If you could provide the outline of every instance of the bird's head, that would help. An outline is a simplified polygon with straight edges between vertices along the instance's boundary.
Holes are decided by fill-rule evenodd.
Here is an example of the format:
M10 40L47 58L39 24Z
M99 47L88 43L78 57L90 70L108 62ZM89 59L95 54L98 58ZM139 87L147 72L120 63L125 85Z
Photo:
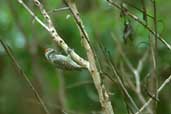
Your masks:
M45 56L49 61L49 57L51 54L56 52L54 49L50 48L46 48L45 51Z

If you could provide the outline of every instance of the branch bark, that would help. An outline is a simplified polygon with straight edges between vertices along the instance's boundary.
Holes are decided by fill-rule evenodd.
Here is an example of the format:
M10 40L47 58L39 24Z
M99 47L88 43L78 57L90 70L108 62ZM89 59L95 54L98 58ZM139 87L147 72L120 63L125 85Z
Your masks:
M100 102L105 114L114 114L113 108L112 107L110 99L109 101L109 96L105 87L101 80L101 79L100 75L96 66L95 56L92 49L91 45L89 41L89 37L86 30L85 29L82 21L80 17L80 15L75 4L74 0L64 0L65 4L70 8L70 10L73 15L76 22L78 28L80 32L84 48L86 49L88 60L90 64L89 63L89 67L88 69L92 77L96 88L98 92Z
M75 20L78 21L79 21L79 27L81 35L83 40L84 46L86 50L89 62L85 60L82 58L70 48L69 47L65 42L58 34L52 22L50 17L46 11L41 3L37 0L33 0L35 4L40 10L46 21L47 25L38 18L27 6L22 0L18 0L19 3L34 17L36 21L42 25L51 35L54 39L53 39L57 44L60 47L65 51L65 53L69 54L74 61L78 63L78 64L87 68L91 74L93 78L94 83L98 92L101 105L104 110L105 114L114 114L113 109L111 103L109 99L109 96L103 84L102 83L100 76L95 63L95 60L93 52L89 44L88 37L87 33L82 25L82 21L81 21L79 17L79 12L78 14L77 9L74 11L76 11L76 15L75 12L72 12L75 16L73 17L77 16L79 19ZM77 8L75 6L73 7ZM71 11L73 11L72 9ZM80 25L81 23L81 27Z

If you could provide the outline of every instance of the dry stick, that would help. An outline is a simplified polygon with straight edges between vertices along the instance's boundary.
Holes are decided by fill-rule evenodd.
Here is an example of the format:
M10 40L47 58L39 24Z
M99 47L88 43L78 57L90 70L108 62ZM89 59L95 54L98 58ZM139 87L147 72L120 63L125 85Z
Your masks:
M41 68L40 70L40 66L36 66L38 65L35 60L36 57L35 56L31 51L29 48L29 43L28 45L29 42L26 34L26 30L25 32L21 22L18 18L18 16L16 10L13 6L11 1L9 0L7 0L11 13L12 14L18 28L20 30L24 37L26 41L26 46L27 50L31 56L33 61L32 63L33 67L32 65L33 69L33 74L35 74L36 78L39 78L38 82L40 79L41 85L42 83L42 79L40 78L44 77L42 72L40 72ZM35 45L34 43L32 46Z
M157 43L157 35L156 37L157 33L157 29L155 28L157 28L155 24L157 24L156 11L155 6L153 3L153 8L154 12L153 10L154 16L154 20L153 18L154 26L155 30L154 31L156 34L154 36L155 39L153 40L151 35L149 34L148 38L149 36L150 48L151 55L152 71L151 80L149 88L153 94L154 93L156 95L157 88L156 84L157 86L157 79L156 64L156 57L157 45L156 41ZM143 17L145 18L143 18L147 26L148 26L148 19L146 14L146 10L145 1L143 0L141 0L143 7L144 12ZM155 111L156 105L155 100L152 105L152 108L148 107L148 109L151 109L152 113L156 113Z
M166 85L167 84L171 81L171 74L162 84L157 90L157 94L159 94L161 91ZM139 111L134 114L140 114L150 103L153 99L154 98L149 98L149 100L141 107ZM152 96L155 97L155 95Z
M155 39L155 51L157 51L157 34L158 34L157 29L158 29L157 24L157 13L156 9L157 11L156 5L156 1L154 0L152 0L153 4L153 8L154 18L154 31L156 34L154 35Z
M39 8L42 14L46 20L48 24L49 25L44 24L27 6L22 0L18 0L19 3L29 12L32 17L33 15L33 18L47 30L51 35L54 39L53 39L57 44L60 47L68 54L70 54L70 55L74 61L78 63L80 65L86 68L90 67L89 66L89 62L80 57L77 53L70 48L69 47L65 42L58 34L55 28L54 27L52 22L49 16L45 10L44 9L42 5L38 0L34 0L34 2Z
M160 36L160 34L158 34L151 29L147 24L142 21L136 16L131 13L132 12L127 11L127 13L126 14L139 23L145 27L148 31L154 35L156 35L159 40L171 51L171 45L164 40L163 37ZM111 0L106 0L108 3L117 8L121 10L123 9L119 6L119 5L115 3Z
M41 21L31 10L31 9L27 7L27 5L22 1L24 0L18 0L18 1L30 14L38 23L42 25L42 27L44 27L48 32L49 30L48 26Z
M18 63L14 56L12 54L8 46L6 46L6 45L1 39L0 41L6 52L14 64L18 70L20 74L21 75L22 75L27 82L30 88L31 88L35 95L38 100L42 106L44 110L46 113L46 114L50 114L43 100L40 96L39 94L32 84L28 77L22 69L20 65Z
M146 23L147 22L147 18L148 14L147 13L145 2L144 0L141 0L142 7L143 11L142 10L143 15L143 19ZM153 18L154 20L154 17Z
M99 97L100 102L102 107L105 114L114 114L114 113L109 96L105 87L102 83L100 75L96 66L95 56L92 49L89 41L89 37L86 30L85 29L82 21L80 17L79 13L73 0L64 0L64 1L69 8L70 6L70 10L73 15L79 30L80 30L80 32L82 40L84 47L86 50L88 59L90 63L89 69L88 69L93 79L93 81L97 90Z
M157 51L157 34L158 34L157 29L157 21L156 8L156 4L155 0L154 0L152 4L153 4L153 12L154 18L153 23L154 21L153 25L154 27L154 31L156 34L154 34L154 39L152 39L152 36L149 36L150 45L151 53L152 70L152 73L150 83L150 87L149 87L152 94L155 94L155 97L157 97L157 62L156 57L157 59L157 53L156 55ZM153 113L154 113L156 114L157 102L153 101L152 105L151 106L151 107L153 111Z
M49 14L52 13L58 12L65 11L69 10L69 7L62 7L64 8L60 8L54 9L50 11L48 11Z
M147 50L143 57L140 59L136 70L137 74L135 75L140 78L140 72L142 71L143 64L145 61L148 55L149 51ZM144 103L146 102L146 101L143 95L142 94L141 89L138 91L136 91L140 100ZM150 107L147 108L148 112L152 113L152 111ZM139 80L139 85L140 83L140 79ZM139 86L140 88L140 85Z
M136 81L137 85L137 92L140 93L141 93L141 87L140 84L141 86L140 81L140 74L144 65L143 63L144 63L147 58L147 57L149 53L149 52L147 49L145 53L143 56L139 61L137 67L134 72L135 77L137 82Z
M137 7L126 0L123 0L127 5L133 8L142 13L143 13L143 19L145 19L144 16L145 14L147 18L147 16L152 19L155 18L149 14L148 15L144 9L144 5L143 4L144 4L143 0L141 0L143 6L143 9L142 10L138 8Z
M138 107L129 93L126 88L120 77L121 77L120 74L117 69L110 56L110 52L109 54L109 58L108 56L110 62L109 63L111 66L112 70L118 81L123 91L130 101L136 110L140 110L139 109Z
M166 43L160 36L158 37L156 32L157 31L153 32L148 26L147 23L143 23L138 17L129 12L127 12L128 17L129 16L142 25L147 29L148 29L148 32L149 30L152 34L157 36L157 37L155 37L157 41L157 38L159 38L159 40L163 41L164 45L165 43L167 47L168 46L169 49L171 49L170 47L171 47L168 43L167 45L167 41ZM118 8L119 9L121 9L121 7L115 3L110 0L107 0L110 4ZM137 69L137 70L133 70L133 72L137 80L137 76L139 79L138 72L137 73L138 68L138 66ZM144 13L145 18L144 18L146 22L147 20L147 18L145 6L143 6L144 8L143 7ZM140 92L137 93L140 95L142 94L139 94ZM130 66L129 63L128 66ZM132 69L132 67L129 68ZM140 81L135 81L138 82L139 82ZM144 2L143 0L142 2ZM154 52L153 50L152 52ZM154 56L152 57L154 58ZM152 59L154 60L156 59ZM140 83L136 83L138 84ZM142 98L141 96L140 98Z
M126 64L131 71L134 75L136 82L136 89L137 87L136 91L139 92L141 92L140 81L140 71L141 73L143 66L143 62L146 60L148 53L147 51L141 59L140 59L136 69L135 69L131 63L123 52L124 52L121 45L119 40L117 38L116 39L112 33L113 40L117 43L117 45L119 52L121 55Z
M124 55L123 50L119 41L118 42L116 37L114 40L116 40L118 47L118 49L123 59L130 70L131 70L135 77L136 83L136 89L132 88L136 93L138 96L141 102L144 104L146 101L144 97L141 92L140 83L140 73L142 70L144 64L143 64L146 59L148 55L148 51L146 51L146 53L144 55L139 61L136 69L135 69L127 58L125 54ZM149 110L147 111L152 112L150 108L147 109ZM132 84L131 81L130 83Z

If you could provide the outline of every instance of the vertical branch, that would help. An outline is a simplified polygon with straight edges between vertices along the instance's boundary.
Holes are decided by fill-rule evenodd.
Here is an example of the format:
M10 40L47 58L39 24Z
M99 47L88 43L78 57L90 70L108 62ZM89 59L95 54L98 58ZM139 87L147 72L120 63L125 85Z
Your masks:
M157 34L158 34L157 27L157 13L156 9L157 11L156 6L156 1L154 0L152 0L153 4L153 11L154 15L153 13L154 17L154 31L156 34L153 36L155 37L154 42L154 71L156 75L157 78L157 45L158 47L157 38ZM157 82L156 81L156 83L157 83Z
M152 67L152 73L150 83L151 83L150 85L151 93L155 95L156 98L157 96L157 59L156 61L157 56L156 51L157 53L157 39L154 39L154 41L151 37L153 36L149 37L151 38L150 41L151 51ZM157 33L158 35L157 30L157 22L156 7L156 1L154 0L152 0L153 8L153 12L154 18L153 22L155 35L154 34L154 38L157 38ZM152 108L154 113L156 113L157 104L154 100L152 103Z
M154 22L154 28L155 36L154 34L155 40L155 51L157 51L157 33L158 35L157 26L157 11L156 4L156 0L152 0L153 4L153 8ZM156 55L157 55L157 54L156 53Z
M151 35L150 34L149 32L149 42L150 46L149 49L150 47L151 56L150 60L152 61L150 61L152 64L152 73L151 77L149 81L150 81L149 84L149 88L151 92L151 93L156 95L156 91L157 89L156 84L157 80L156 67L156 53L155 55L156 47L156 43L154 45L154 41L156 42L157 40L157 34L156 29L157 31L156 24L157 24L156 13L155 4L153 4L154 20L153 18L154 26L155 31L154 29L154 31L155 35L154 33L154 38L156 38L156 39L153 40ZM146 25L148 26L148 19L146 13L146 8L144 0L141 0L144 12L144 14L143 14ZM154 100L151 106L152 107L149 107L153 113L156 113L156 105Z
M147 21L147 13L145 4L145 0L141 0L142 6L143 12L142 10L143 16L143 18L146 23Z
M80 17L79 13L73 0L64 0L64 1L69 8L70 6L70 10L73 15L79 30L80 30L81 38L83 39L81 39L83 43L85 49L86 49L88 60L90 64L89 63L89 67L88 69L90 73L91 74L96 88L99 95L99 98L100 102L105 114L114 114L113 108L112 107L110 99L109 101L109 96L105 87L102 83L102 81L96 65L95 56L92 49L89 41L89 37L85 29L82 21Z
M41 105L46 113L46 114L50 114L43 100L40 96L39 94L32 84L28 77L22 69L15 58L12 54L10 50L2 40L0 40L0 41L6 52L12 61L18 71L19 75L23 76L26 81L31 89L32 89L33 92Z
M66 88L65 87L64 74L62 70L57 70L56 75L58 74L59 84L59 94L58 92L59 98L59 104L61 108L60 110L65 111L63 112L68 112L67 104L65 103L67 103L66 100L67 102L66 97L66 93L65 92Z

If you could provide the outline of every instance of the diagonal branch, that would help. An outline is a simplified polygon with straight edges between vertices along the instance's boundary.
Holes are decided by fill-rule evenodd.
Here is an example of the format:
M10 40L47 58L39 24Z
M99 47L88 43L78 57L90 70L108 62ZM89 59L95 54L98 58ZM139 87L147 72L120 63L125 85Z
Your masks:
M158 34L151 29L147 24L142 21L136 16L130 12L128 11L127 10L126 14L140 24L144 26L142 27L144 27L151 33L156 36L158 40L160 40L171 52L171 45L165 41L163 37L161 36L159 35L161 34ZM119 8L117 9L122 10L121 6L120 6L112 1L113 0L106 0L108 3L114 7Z
M18 0L19 3L29 12L31 16L33 16L35 20L45 28L50 34L53 38L53 39L57 44L58 46L62 48L65 52L66 53L70 55L72 59L80 65L86 68L90 67L89 66L89 62L80 57L76 52L75 54L75 51L71 49L59 35L56 30L52 22L50 17L46 11L41 3L37 0L33 0L37 7L39 8L47 23L47 25L38 18L31 10L23 1L24 0Z
M140 78L140 74L143 68L145 60L146 60L149 53L149 49L148 51L147 49L145 53L139 61L137 67L138 68L134 68L132 64L126 56L121 45L120 41L116 38L115 37L113 33L112 36L113 39L116 43L118 51L126 64L130 70L133 74L135 78L136 85L136 89L133 89L136 93L138 96L138 97L143 104L147 101L145 99L141 92L141 85ZM151 112L151 109L149 108L148 107L148 111ZM131 84L132 84L130 81L128 82Z
M171 74L162 84L157 90L157 94L159 94L164 87L171 81ZM145 104L141 107L139 111L134 114L139 114L150 104L153 99L152 97L155 97L155 93Z
M24 77L24 78L28 84L29 86L32 90L39 102L43 108L46 113L46 114L50 114L48 110L46 105L45 104L43 100L40 96L39 94L32 84L28 77L22 69L20 65L18 63L14 56L12 54L8 46L1 40L0 41L6 52L12 61L18 71L19 74Z

